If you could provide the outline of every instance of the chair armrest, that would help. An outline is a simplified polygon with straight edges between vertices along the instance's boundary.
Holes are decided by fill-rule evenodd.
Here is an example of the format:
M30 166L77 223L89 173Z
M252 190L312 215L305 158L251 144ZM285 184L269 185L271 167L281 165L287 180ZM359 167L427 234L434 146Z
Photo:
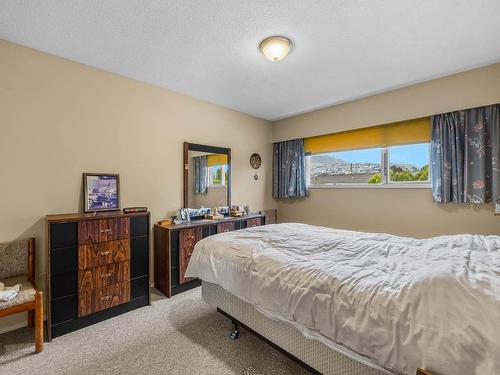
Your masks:
M33 288L34 289L36 293L41 293L43 294L42 290L39 288L38 287L36 283L36 282L33 281L31 284L32 284Z

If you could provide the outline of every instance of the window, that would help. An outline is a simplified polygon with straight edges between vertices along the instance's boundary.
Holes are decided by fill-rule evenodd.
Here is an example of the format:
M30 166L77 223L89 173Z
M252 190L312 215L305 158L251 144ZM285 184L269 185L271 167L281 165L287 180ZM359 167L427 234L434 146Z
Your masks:
M365 149L306 155L306 168L308 172L309 185L315 186L354 185L378 186L397 185L419 185L423 186L429 184L429 160L430 154L429 143Z
M228 182L228 165L226 164L218 164L209 167L209 184L211 187L226 186L227 186Z
M391 183L411 183L420 182L429 183L429 170L430 146L427 144L421 144L398 146L393 146L388 148L388 155L389 167L388 182Z
M381 149L378 148L320 154L308 156L310 168L310 185L324 185L340 183L352 183L365 184L370 183L373 176L378 174L382 171L381 156Z

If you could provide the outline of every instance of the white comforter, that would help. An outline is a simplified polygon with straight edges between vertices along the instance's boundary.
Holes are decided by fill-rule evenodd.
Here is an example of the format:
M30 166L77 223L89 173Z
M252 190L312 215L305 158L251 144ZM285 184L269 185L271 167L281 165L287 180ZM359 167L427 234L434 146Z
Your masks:
M423 367L442 375L471 374L500 374L500 236L456 235L421 240L389 235L336 230L302 224L278 224L225 233L203 239L196 246L188 266L187 275L220 285L237 296L255 305L264 313L272 317L288 321L302 328L305 333L337 346L365 356L372 363L398 373L415 374L416 367Z

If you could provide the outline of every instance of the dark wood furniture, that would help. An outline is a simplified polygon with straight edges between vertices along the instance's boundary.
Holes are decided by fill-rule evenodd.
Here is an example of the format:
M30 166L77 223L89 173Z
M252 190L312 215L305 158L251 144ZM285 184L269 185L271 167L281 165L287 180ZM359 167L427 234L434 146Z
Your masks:
M137 308L150 304L149 283L149 241L150 221L149 212L126 213L119 211L93 214L47 215L47 248L48 340L56 337Z
M259 212L264 215L266 224L277 224L278 222L278 218L277 209L270 209L268 210L264 210Z
M43 293L37 286L35 280L35 238L29 238L26 242L26 246L20 249L22 251L27 251L27 267L26 271L28 280L34 290L34 299L23 303L15 304L9 307L4 308L0 308L0 317L8 316L14 314L22 312L28 312L28 327L32 327L35 326L35 352L38 353L43 351L44 332L43 321L44 314L43 311Z
M195 279L185 278L185 272L195 244L203 238L220 233L262 225L266 224L265 217L263 214L252 214L241 218L228 218L221 220L201 220L178 224L172 224L163 226L159 225L154 225L154 243L155 287L168 297L175 295L200 285L200 279Z

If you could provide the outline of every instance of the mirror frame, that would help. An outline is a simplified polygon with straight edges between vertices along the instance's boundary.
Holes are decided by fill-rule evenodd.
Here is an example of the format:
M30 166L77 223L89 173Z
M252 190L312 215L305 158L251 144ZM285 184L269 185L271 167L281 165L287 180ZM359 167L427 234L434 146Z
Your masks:
M226 154L228 161L228 174L227 197L227 206L230 207L231 205L231 179L232 175L231 170L231 149L227 148L212 146L184 142L183 149L183 208L196 208L194 207L189 207L188 196L189 183L188 178L189 169L188 158L188 151L194 151L214 153L221 154Z

